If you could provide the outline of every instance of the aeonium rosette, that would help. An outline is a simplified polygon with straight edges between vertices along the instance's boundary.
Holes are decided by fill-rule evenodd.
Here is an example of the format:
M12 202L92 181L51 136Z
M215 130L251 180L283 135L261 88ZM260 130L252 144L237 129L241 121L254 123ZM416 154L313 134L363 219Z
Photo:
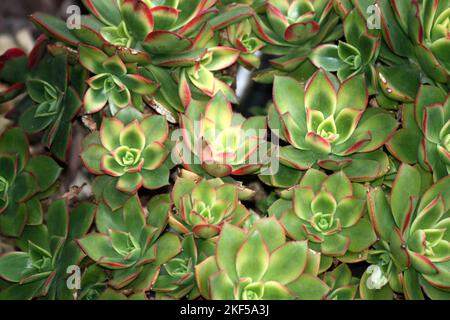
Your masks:
M79 59L82 66L95 75L87 80L89 87L84 97L84 107L87 113L94 113L100 111L108 104L111 114L115 114L117 111L130 105L135 106L138 110L143 111L144 105L142 95L151 95L158 89L159 85L139 74L139 68L137 63L125 64L118 55L109 56L99 49L92 46L79 45Z
M281 225L273 217L257 220L250 229L246 231L230 224L225 224L217 241L217 248L214 256L209 257L196 266L197 283L201 294L205 299L220 300L289 300L300 299L311 300L324 299L331 289L317 276L321 265L321 255L310 249L307 241L288 241Z
M385 41L390 51L386 51L386 57L392 56L392 52L401 57L405 57L415 61L421 68L426 75L435 82L445 84L449 82L450 76L450 59L448 54L448 50L450 41L448 36L449 32L449 21L450 13L448 0L435 0L409 1L394 0L390 1L379 1L378 4L381 16L382 25L382 31Z
M450 293L449 270L450 262L449 225L450 175L437 181L430 188L428 181L422 177L420 172L417 168L404 163L400 168L393 185L389 199L381 188L371 188L367 195L367 199L370 216L376 232L380 239L378 251L383 252L384 258L378 260L377 265L383 273L384 277L392 283L392 278L399 278L397 286L390 286L396 291L403 292L408 299L424 299L424 294L432 299L449 299ZM385 268L385 266L393 265L389 268Z
M109 278L108 285L116 290L125 289L134 292L148 291L156 280L162 265L180 253L181 247L179 236L172 232L164 232L167 224L168 213L170 209L170 201L167 194L162 194L151 198L147 205L148 215L144 210L138 196L134 195L127 200L122 207L114 211L108 210L101 202L97 208L96 221L98 233L90 233L77 239L77 243L84 253L99 266L109 270Z
M398 124L393 116L380 108L366 107L368 102L368 93L363 75L354 76L341 83L335 76L321 69L316 72L304 86L292 78L286 77L275 77L273 92L273 105L269 108L268 115L270 129L279 129L281 134L280 138L286 141L291 145L280 148L280 160L282 164L300 170L306 170L316 164L325 169L334 171L343 170L352 181L365 181L372 180L384 175L389 169L389 161L387 156L380 148L395 130Z
M28 140L22 129L16 127L6 130L0 137L0 233L13 237L19 237L27 225L37 225L42 224L44 214L41 205L40 200L47 198L58 187L57 180L62 170L55 160L48 156L42 155L31 155Z
M321 67L328 71L337 71L338 78L342 81L354 75L363 73L368 84L368 89L370 93L376 93L376 73L374 65L379 53L380 45L380 32L376 29L369 29L365 17L360 13L359 9L355 8L345 14L343 21L343 28L345 41L339 40L337 45L331 44L320 45L314 49L310 57L312 63L318 67Z
M245 221L249 215L248 211L239 201L237 187L232 184L224 183L218 179L209 180L203 179L197 182L181 177L176 180L171 196L175 206L175 213L171 214L169 218L169 223L173 228L181 233L186 234L193 233L196 237L205 238L210 238L219 234L224 223L228 222L234 225L241 226Z
M69 212L69 202L65 199L58 199L48 206L47 215L47 220L46 224L29 225L25 227L23 232L16 242L21 251L10 252L0 257L0 278L5 279L7 285L0 291L0 300L15 298L24 300L36 298L72 300L76 289L60 284L67 281L69 267L77 266L85 256L76 244L75 240L86 235L90 228L96 211L94 204L83 202Z
M79 93L83 90L83 86L77 89L77 84L84 83L87 74L82 67L78 65L74 66L69 64L69 56L65 53L54 54L50 48L47 53L42 57L40 61L28 75L28 79L26 82L27 93L34 103L30 103L20 116L19 121L20 126L29 134L34 134L39 132L43 132L42 143L45 144L52 154L62 161L66 161L69 154L69 151L72 140L72 122L76 117L82 107L82 103ZM47 68L50 64L52 68ZM56 47L48 47L53 49Z
M338 24L340 19L333 9L333 1L287 0L278 0L274 1L270 0L265 2L261 7L256 10L258 13L253 21L253 29L255 33L266 45L263 49L264 54L265 53L280 57L270 60L273 69L263 70L260 74L255 77L256 81L269 82L273 81L273 75L286 74L291 74L296 77L303 78L305 74L310 74L310 70L314 68L311 64L308 58L314 48L324 41L328 42L339 38L342 33L341 28ZM334 28L335 32L331 32Z
M401 161L409 164L420 163L422 168L432 173L435 181L446 176L450 173L450 95L440 88L436 86L428 85L422 85L419 89L414 104L405 104L402 109L402 129L398 130L389 140L386 145L389 150L395 157Z
M44 13L38 12L31 15L31 21L46 34L70 46L76 46L82 44L92 45L112 55L117 52L123 60L129 63L138 62L143 65L151 62L151 56L143 50L144 44L151 44L152 40L159 44L165 41L165 48L171 48L168 52L179 52L185 50L195 36L199 29L208 19L217 14L217 10L211 8L215 1L209 2L198 0L160 1L122 0L118 1L102 0L83 0L84 5L91 15L82 16L77 27L72 28L60 19Z
M225 35L224 37L231 47L238 49L240 52L238 60L239 63L248 69L258 68L260 65L260 59L255 53L264 47L265 43L257 37L252 30L252 27L250 19L247 19L235 24L232 24L226 28L224 33Z
M353 277L350 267L347 264L343 263L336 267L332 270L327 272L322 275L323 280L331 289L326 299L329 300L353 300L357 295L359 278Z
M213 239L204 241L196 238L193 234L184 235L181 245L181 252L163 265L157 279L152 288L156 293L156 299L179 299L186 297L190 300L194 300L200 296L195 277L195 267L202 261L208 257L213 255L215 250L215 243Z
M81 157L86 168L92 173L98 175L108 175L117 179L116 188L123 192L134 193L143 186L148 189L156 189L168 184L169 169L165 162L170 151L165 145L169 130L168 125L164 117L157 115L143 117L140 113L132 113L136 117L129 117L125 116L130 109L124 109L123 112L118 113L115 118L103 118L100 130L93 132L84 139Z
M218 93L205 105L198 101L193 101L187 109L185 114L180 114L180 122L181 130L180 135L183 139L175 145L175 155L185 168L199 174L206 174L216 177L222 177L230 175L243 175L257 172L266 160L267 153L265 153L266 121L265 117L257 116L246 119L241 115L233 112L231 105L222 93Z
M363 260L369 247L376 241L376 235L366 214L365 188L360 184L351 182L349 178L341 171L328 176L324 173L315 169L309 169L305 174L298 185L281 193L282 198L276 201L269 209L269 214L277 217L285 229L289 237L296 240L308 239L311 248L323 254L323 260L330 260L331 256L346 262L355 262Z

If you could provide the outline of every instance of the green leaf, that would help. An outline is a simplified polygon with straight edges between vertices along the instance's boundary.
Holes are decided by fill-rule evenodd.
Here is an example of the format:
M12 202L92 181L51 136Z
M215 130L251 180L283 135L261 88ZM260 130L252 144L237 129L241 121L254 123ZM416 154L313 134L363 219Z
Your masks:
M230 127L232 122L233 112L230 104L222 93L217 93L214 97L208 104L205 111L205 118L210 121L204 121L205 131L207 135L208 130L212 130L220 131ZM209 134L214 133L213 131Z
M309 57L314 65L318 68L322 68L327 71L332 72L339 70L343 64L341 60L338 55L337 46L332 44L325 44L316 47L312 52Z
M342 227L346 228L355 225L359 220L362 216L365 211L365 199L358 199L354 197L347 197L339 202L336 209L335 218L338 219Z
M336 234L329 235L325 237L324 242L321 243L321 252L326 255L333 256L340 256L344 255L347 251L350 244L350 238L339 233L334 233Z
M211 292L211 300L235 300L234 288L233 283L228 276L223 270L211 276L209 280L210 284Z
M269 281L264 284L264 293L262 297L262 299L267 300L292 300L295 298L294 297L291 292L286 287L279 283L274 281Z
M153 17L149 7L142 1L125 1L121 6L121 11L122 17L126 24L128 30L131 35L138 41L143 40L153 29L154 24Z
M98 0L94 1L88 0L82 0L83 3L88 10L98 19L105 24L110 25L118 25L121 21L121 17L119 9L115 2L112 3L108 0Z
M179 237L175 233L167 232L160 237L156 245L156 257L155 264L159 266L165 263L177 255L181 250L181 243Z
M22 274L26 268L29 258L28 254L24 252L11 252L0 257L0 277L8 281L13 282L19 282L21 278Z
M169 184L169 179L170 171L164 164L157 169L153 170L146 170L144 169L140 172L143 177L143 186L147 189L154 190Z
M91 203L84 202L80 204L75 208L71 212L69 218L69 223L70 227L69 232L68 239L76 239L80 238L86 234L89 230L92 224L95 215L97 211L97 207Z
M348 228L344 228L341 232L341 234L350 238L350 244L348 250L352 252L360 252L368 248L377 241L377 237L370 222L368 218L361 218L358 223Z
M26 166L29 156L29 148L28 141L22 129L16 127L8 130L3 133L0 138L0 153L8 153L12 154L16 153L18 157L18 171L22 171L22 169Z
M101 110L106 104L108 100L108 95L106 94L101 90L97 90L90 88L89 88L86 93L83 99L84 103L84 108L87 114L88 113L95 113Z
M379 66L378 69L378 81L381 88L386 96L397 101L406 102L413 102L416 96L420 83L420 76L419 71L411 65L398 65L389 67Z
M46 280L47 279L40 279L42 280L35 281L21 285L17 284L10 286L0 292L0 300L31 300L35 296L39 295L39 290L41 290Z
M311 203L311 209L313 214L319 213L326 214L332 214L335 212L337 205L336 200L331 193L325 190L323 190L317 194Z
M104 118L101 125L100 132L100 136L101 142L104 147L110 151L112 151L120 146L120 132L124 129L124 124L119 120L115 118Z
M398 171L396 178L393 184L391 196L391 202L392 214L396 224L400 229L403 232L410 226L415 207L420 194L421 177L417 169L406 164L403 164Z
M306 127L306 114L304 104L304 90L301 84L292 78L286 77L277 76L274 78L273 93L273 98L276 108L280 115L282 115L289 112L296 122L299 127L302 128Z
M252 15L253 11L250 6L242 5L237 5L232 7L228 10L216 16L209 21L210 26L215 30L218 30L224 28L229 25L235 23Z
M218 47L214 47L208 48L208 52L211 56L204 65L209 71L217 71L222 70L234 64L239 56L239 52L237 49L221 46Z
M142 128L136 119L126 126L120 133L120 143L122 146L126 146L130 148L133 148L141 150L144 148L146 139Z
M210 295L209 280L211 276L219 271L217 265L213 256L210 256L200 263L195 266L195 270L196 282L198 286L200 292L203 297L207 299L211 299Z
M118 190L131 194L133 194L137 192L139 188L143 185L144 181L144 179L140 172L128 172L119 177L119 178L116 186Z
M329 293L330 289L323 281L316 277L308 274L305 274L300 276L297 280L290 284L289 284L288 288L298 296L300 300L323 300L328 293Z
M97 262L103 257L110 258L120 258L120 256L113 248L111 244L110 239L105 235L96 233L92 233L82 238L77 240L77 243L84 252L93 260Z
M239 228L230 224L225 224L223 227L217 243L217 251L216 256L217 264L221 269L225 271L228 276L234 281L238 281L239 277L237 273L236 266L236 259L237 253L239 249L242 245L246 238L244 232Z
M79 53L79 58L81 65L91 72L95 74L100 74L106 72L103 66L103 62L109 58L104 52L97 48L90 46L84 45L80 45L78 49Z
M159 84L156 83L148 79L141 75L135 74L127 74L123 76L122 75L121 80L128 89L141 95L150 95L154 94L159 87Z
M47 224L48 228L49 236L57 236L63 238L67 238L69 229L69 218L68 205L65 199L60 199L55 201L51 204L47 210Z
M265 245L267 245L269 252L271 252L285 243L286 239L286 235L284 230L280 223L279 223L275 217L271 217L269 218L261 219L255 222L249 232L251 234L255 233L259 233L262 237L264 241Z
M314 214L311 210L311 203L315 197L314 193L312 189L308 187L295 187L293 195L293 206L295 214L300 218L304 220L308 220Z
M132 196L125 204L123 210L124 222L127 229L136 239L139 239L142 230L145 225L145 219L144 212L139 199L138 196Z
M39 106L37 105L33 105L25 110L20 116L19 125L28 133L35 133L43 130L49 126L55 120L54 116L35 117L36 112Z
M154 20L154 30L170 30L172 26L176 23L181 13L178 8L168 6L158 6L151 8L151 10Z
M2 181L3 183L7 183L9 188L9 184L13 183L15 178L16 178L17 170L16 165L17 157L13 155L3 154L1 155L0 156L0 177L3 177ZM4 189L3 192L7 191L9 191ZM22 192L25 190L19 190Z
M192 191L192 195L191 196L193 201L200 201L206 204L207 205L211 206L215 204L217 192L216 191L206 179L203 179L196 185Z
M306 241L291 241L273 251L270 256L269 265L267 270L263 277L263 280L267 281L271 280L279 282L286 285L299 277L305 268L307 261L308 246Z
M26 170L33 174L41 190L43 191L47 189L55 183L63 169L51 158L46 156L36 156L31 158L27 165Z
M319 32L320 27L318 23L314 21L306 21L304 22L300 22L292 24L287 28L284 34L285 39L290 42L299 43L303 43L305 42L314 36Z
M62 20L58 18L41 12L37 12L30 16L31 21L35 24L35 26L51 37L73 46L75 46L80 42L71 32L67 27L67 24Z
M337 96L336 95L336 90L327 74L323 70L319 70L311 77L306 87L305 92L305 108L319 111L323 114L324 118L328 118L328 117L333 115L336 109Z
M176 52L181 52L189 49L192 43L189 39L177 33L171 31L163 30L157 30L148 34L144 41L142 45L145 50L150 53L155 54L170 54Z
M141 125L145 135L146 139L146 143L147 145L153 142L157 142L164 143L166 140L169 132L169 128L167 122L163 116L157 115L153 115L147 117L142 120Z
M410 232L412 235L416 230L425 229L432 229L439 221L445 213L445 202L441 195L439 195L431 202L421 211L417 214L412 224Z
M250 277L253 281L257 281L261 279L265 273L268 267L269 263L269 250L261 235L257 230L253 233L247 238L237 252L236 261L236 270L240 278Z
M336 201L339 202L343 199L352 195L352 185L350 181L344 172L340 171L331 175L324 181L323 185L333 196Z
M336 112L349 108L359 110L364 110L367 104L368 100L368 93L365 79L363 75L356 75L344 81L341 85L338 91L337 96L337 107Z
M169 150L160 143L158 142L152 142L146 146L142 152L142 157L144 160L143 168L147 170L154 170L160 167L168 156Z
M108 57L106 60L102 61L102 65L105 71L103 72L119 77L121 80L121 77L125 75L127 72L127 68L125 64L123 62L118 55L113 55L115 56Z

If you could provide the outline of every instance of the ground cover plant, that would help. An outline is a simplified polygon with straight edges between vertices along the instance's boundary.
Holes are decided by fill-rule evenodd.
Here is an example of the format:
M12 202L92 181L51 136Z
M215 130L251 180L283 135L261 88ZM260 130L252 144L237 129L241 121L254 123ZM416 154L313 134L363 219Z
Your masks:
M84 9L65 20L39 11L28 18L41 34L30 53L16 47L0 53L0 103L13 102L6 115L11 124L0 129L0 240L13 248L0 256L0 299L124 300L129 299L223 299L238 300L283 299L295 300L324 299L350 300L365 299L450 299L450 0L83 0ZM238 75L241 70L251 70L251 81L271 90L271 100L241 113Z

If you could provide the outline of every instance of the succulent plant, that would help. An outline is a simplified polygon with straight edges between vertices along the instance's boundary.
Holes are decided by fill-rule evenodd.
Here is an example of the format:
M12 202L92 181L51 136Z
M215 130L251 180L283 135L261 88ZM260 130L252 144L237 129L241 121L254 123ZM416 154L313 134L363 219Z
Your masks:
M333 41L341 37L342 33L342 29L339 24L339 17L335 13L333 9L333 1L309 1L297 0L293 1L284 0L280 1L267 1L265 5L261 8L257 9L258 14L255 17L253 25L254 32L258 35L260 39L266 43L263 52L273 55L281 56L270 61L273 69L263 70L255 77L255 81L266 82L271 82L274 75L288 74L295 78L303 80L305 76L314 72L314 67L308 59L312 52L319 44Z
M232 110L231 105L223 94L219 93L205 105L198 102L190 104L185 113L180 116L180 123L183 139L175 147L180 161L185 168L199 174L208 174L214 177L222 177L230 175L241 175L253 173L259 170L263 165L267 155L264 151L266 121L265 117L257 116L247 119Z
M263 48L265 44L263 41L256 37L252 29L250 18L237 23L229 25L225 30L225 35L226 43L231 47L239 50L240 52L238 60L239 63L248 69L259 68L260 64L260 59L254 54Z
M389 140L386 145L390 152L398 159L403 162L411 164L419 162L424 169L432 173L435 181L450 174L450 99L448 94L438 87L429 85L421 85L414 104L404 104L402 110L402 129L398 130Z
M416 1L381 1L377 2L381 13L382 29L383 37L390 51L386 51L388 55L392 55L391 51L400 57L414 60L421 68L425 74L435 82L445 84L449 82L450 75L448 49L449 42L448 33L449 1L445 0L434 1L430 0Z
M10 282L12 284L0 293L0 299L30 299L34 297L42 297L46 299L73 299L73 293L66 284L66 280L69 275L66 270L70 266L79 264L84 255L74 240L85 235L89 230L95 214L95 205L88 203L81 203L69 213L68 203L67 199L60 199L53 202L47 210L47 225L27 226L17 241L18 246L22 251L11 252L0 257L0 277Z
M212 250L207 248L211 248L211 241L206 246L197 240L196 240L192 233L185 236L182 242L182 252L170 260L162 266L161 271L152 289L156 294L157 299L180 299L186 296L189 300L193 300L199 297L199 293L195 278L195 268L198 263L205 259L204 255L211 256L216 245L212 244Z
M59 166L53 159L47 156L39 155L30 157L28 140L22 130L16 127L5 131L0 139L0 232L9 236L19 236L26 225L38 225L42 223L43 219L43 211L40 200L47 197L54 191L54 187L62 169Z
M69 66L66 54L59 54L54 56L47 53L29 75L26 84L27 93L34 103L30 103L27 109L21 114L19 122L20 126L28 133L32 134L43 131L43 142L57 158L63 161L67 160L68 152L72 139L72 121L82 107L82 102L76 88L78 83L83 83L85 75L84 69L78 66ZM52 69L48 69L48 65L53 65Z
M338 78L342 81L354 75L363 73L368 84L368 89L370 93L374 93L376 88L377 83L376 72L374 64L380 48L380 34L373 35L367 26L366 20L359 10L355 8L348 13L345 18L343 24L343 28L346 42L339 40L338 45L330 44L321 45L315 48L310 57L311 61L319 68L323 68L328 71L337 71Z
M185 39L179 39L183 34L196 31L206 19L218 12L210 9L213 2L208 3L200 0L190 1L160 1L156 2L148 0L123 0L112 2L105 0L84 0L83 3L91 14L82 18L79 28L69 28L62 20L43 13L36 13L31 16L31 20L37 27L50 36L59 40L71 46L76 46L81 43L95 46L111 54L117 51L128 62L135 62L148 63L151 58L143 49L146 43L165 39L173 42L178 40L177 45L185 45L181 48L171 47L175 50L186 50Z
M156 189L168 184L169 169L165 163L169 152L165 145L168 134L168 124L162 116L156 115L143 117L138 113L133 113L129 108L114 118L103 118L101 128L87 136L83 142L83 150L80 156L85 166L91 173L99 175L105 174L114 177L116 181L116 188L120 191L133 194L143 186L148 189Z
M22 48L12 48L7 50L2 54L0 56L0 103L2 103L13 99L25 91L25 81L28 75L28 72L34 68L39 61L45 49L48 39L46 36L40 36L36 41L34 46L28 56Z
M221 300L225 299L234 300L324 299L330 289L324 282L317 277L320 261L320 255L308 248L308 241L287 241L282 226L273 218L266 218L258 221L246 232L230 224L225 224L217 242L217 248L215 256L209 257L196 267L197 284L203 297L207 299Z
M448 263L449 259L448 224L448 216L449 185L450 181L449 176L442 178L429 187L420 175L420 171L414 167L404 163L399 170L391 191L389 202L381 187L373 188L368 191L367 198L371 220L380 241L382 255L377 266L383 277L389 282L392 276L396 282L397 272L400 273L400 283L391 287L403 291L407 299L424 299L424 294L433 299L449 299Z
M389 169L389 161L385 153L379 150L397 127L397 121L388 113L379 108L366 108L368 97L365 81L362 75L353 76L341 83L331 74L319 69L309 80L305 86L288 77L276 77L274 82L273 95L274 104L269 109L269 127L279 130L281 138L291 145L280 148L280 160L282 164L300 170L305 170L316 164L327 170L343 170L353 181L363 181L372 180L384 175Z
M122 61L118 55L114 55L110 57L99 49L91 46L84 45L80 45L79 50L79 57L81 65L91 72L96 75L87 80L89 87L83 99L86 113L94 113L102 110L107 103L111 113L115 114L118 109L125 108L131 104L139 110L143 112L143 100L142 95L152 95L157 89L159 85L155 83L139 74L139 69L136 63L127 65Z
M357 296L359 280L358 278L352 276L352 272L350 268L347 264L341 264L329 272L324 273L322 277L324 281L331 289L331 290L327 297L328 300L353 300Z
M221 93L225 95L229 101L236 103L237 99L234 92L226 82L215 76L214 72L226 69L235 63L240 55L240 53L237 49L220 46L215 46L201 52L199 56L195 58L195 64L180 69L180 96L187 106L195 93L194 91L200 92L208 97L212 97L219 93ZM171 63L167 63L167 65L174 65ZM180 64L176 60L175 64ZM209 39L204 39L202 40L206 41ZM213 35L209 34L208 37Z
M197 182L184 178L178 178L172 190L172 200L175 206L175 213L170 215L169 222L172 228L183 234L193 234L197 237L207 239L215 236L219 234L224 223L229 223L239 226L243 225L249 214L248 210L239 202L238 193L236 186L222 182L218 179L210 180L203 179Z
M376 242L376 235L366 214L365 190L362 185L351 182L347 176L341 171L328 176L322 172L315 169L309 169L302 178L300 184L282 193L282 198L276 201L269 209L269 214L277 217L285 229L289 237L295 240L303 240L308 239L310 247L326 256L335 257L346 262L352 262L361 261L369 247Z
M123 207L113 212L103 205L99 207L96 218L96 225L99 233L91 233L77 240L78 244L85 254L100 266L111 270L111 278L107 284L116 289L126 288L134 292L140 292L150 289L157 277L161 266L179 253L181 246L180 240L176 234L169 232L163 233L167 223L169 207L168 195L161 195L152 199L148 205L149 213L146 217L138 196L132 196Z
M235 62L239 55L239 50L219 45L216 34L219 30L254 14L250 6L230 4L219 12L214 6L216 1L191 0L171 1L157 1L125 0L117 1L112 4L107 0L86 1L82 1L92 15L83 17L79 28L69 28L63 21L42 13L32 14L31 19L36 26L49 35L73 47L79 46L95 48L106 53L96 53L104 61L108 55L113 60L122 60L126 65L138 63L142 68L146 67L149 71L130 72L134 74L145 74L158 83L142 85L142 81L149 82L146 78L122 80L123 71L116 67L114 71L120 71L120 81L114 81L114 86L109 79L107 87L117 87L113 100L120 108L129 100L128 90L124 90L124 86L132 91L136 89L139 94L132 94L133 104L142 111L141 95L155 94L150 103L157 111L175 113L184 109L187 105L191 95L203 95L210 96L222 90L231 101L236 102L236 97L226 80L221 75L215 76L215 72L226 68ZM88 113L97 111L106 100L104 96L97 93L93 100L86 104ZM86 68L96 74L112 73L107 70L93 70ZM103 76L96 87L100 87L107 76ZM155 92L156 86L161 86L161 94ZM204 47L209 42L208 48Z
M450 184L449 42L450 0L332 0L83 0L84 9L69 5L66 19L37 11L29 18L41 33L31 51L15 48L0 52L0 299L65 300L374 300L433 299L450 300L449 194Z

